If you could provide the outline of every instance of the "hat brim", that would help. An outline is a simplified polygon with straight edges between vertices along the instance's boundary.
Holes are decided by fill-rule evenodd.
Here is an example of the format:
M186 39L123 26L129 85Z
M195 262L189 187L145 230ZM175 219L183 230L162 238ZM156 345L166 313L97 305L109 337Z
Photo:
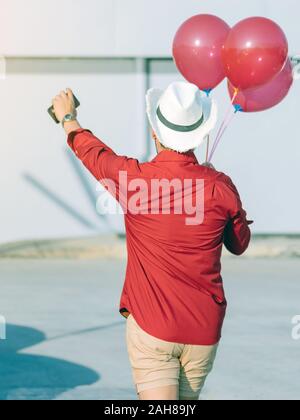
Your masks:
M207 136L214 128L217 122L218 114L218 110L216 102L210 98L204 93L201 92L202 96L204 121L200 127L193 131L184 133L175 131L167 127L161 122L157 116L157 111L161 98L164 93L163 90L157 89L150 89L146 94L147 113L150 124L155 133L158 137L163 146L182 153L195 149L201 145Z

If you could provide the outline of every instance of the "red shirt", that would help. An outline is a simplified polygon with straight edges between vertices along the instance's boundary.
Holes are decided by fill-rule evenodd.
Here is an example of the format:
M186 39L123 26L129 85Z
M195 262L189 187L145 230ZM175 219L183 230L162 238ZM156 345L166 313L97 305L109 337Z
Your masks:
M120 304L120 312L130 312L143 330L153 336L166 341L194 345L213 345L219 342L227 305L224 292L221 274L221 258L223 243L233 254L240 255L247 249L251 235L239 195L230 178L224 174L200 165L193 153L181 154L171 151L163 151L151 162L143 163L116 154L88 130L77 130L69 135L68 143L78 157L97 180L110 179L116 184L116 191L111 190L124 209L127 238L128 262L125 282ZM145 190L152 191L151 182L163 180L171 181L175 179L180 181L191 180L189 192L193 200L197 204L197 180L205 181L202 190L204 205L203 221L197 224L187 224L187 217L192 217L189 212L175 213L176 189L171 190L170 201L171 212L163 214L162 193L157 199L159 203L159 212L149 212L149 201L142 195L135 199L138 189L129 191L128 183L137 179L143 181ZM139 213L131 209L124 197L125 193L143 209ZM127 185L121 185L120 172L127 174Z

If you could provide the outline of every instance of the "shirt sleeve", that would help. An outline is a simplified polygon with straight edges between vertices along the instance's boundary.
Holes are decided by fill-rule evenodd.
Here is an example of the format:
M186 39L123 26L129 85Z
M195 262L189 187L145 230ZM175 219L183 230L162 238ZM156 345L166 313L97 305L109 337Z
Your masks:
M251 238L251 232L249 226L253 221L247 220L247 214L244 209L237 189L229 177L225 176L222 187L224 195L224 201L228 214L228 221L224 233L224 244L228 251L235 255L242 255L248 248Z
M125 156L119 156L103 142L99 138L95 137L91 131L84 129L79 129L69 134L68 139L68 144L78 158L88 170L99 182L104 183L107 187L107 181L112 182L116 186L115 193L110 186L106 188L119 200L120 178L120 172L126 173L127 176L139 175L140 171L140 164L136 159L132 159Z

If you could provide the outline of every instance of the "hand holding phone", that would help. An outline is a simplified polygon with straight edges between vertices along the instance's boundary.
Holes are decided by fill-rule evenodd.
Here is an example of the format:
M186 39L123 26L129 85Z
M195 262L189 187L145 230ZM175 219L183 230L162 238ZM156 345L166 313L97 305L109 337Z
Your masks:
M48 109L48 113L55 122L57 124L61 123L60 122L57 118L54 111L54 107L52 106ZM76 109L80 106L80 102L79 101L73 93L75 107Z

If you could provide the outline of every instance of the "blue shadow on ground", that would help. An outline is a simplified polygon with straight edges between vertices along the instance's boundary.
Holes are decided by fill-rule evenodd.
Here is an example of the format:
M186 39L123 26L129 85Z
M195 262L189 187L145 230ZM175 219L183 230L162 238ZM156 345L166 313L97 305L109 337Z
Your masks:
M35 329L13 325L7 325L7 340L0 341L0 400L53 400L61 394L65 392L80 386L87 386L96 383L100 378L98 373L86 367L55 358L23 354L19 353L20 351L41 343L47 339L44 333Z

